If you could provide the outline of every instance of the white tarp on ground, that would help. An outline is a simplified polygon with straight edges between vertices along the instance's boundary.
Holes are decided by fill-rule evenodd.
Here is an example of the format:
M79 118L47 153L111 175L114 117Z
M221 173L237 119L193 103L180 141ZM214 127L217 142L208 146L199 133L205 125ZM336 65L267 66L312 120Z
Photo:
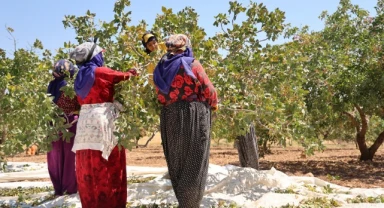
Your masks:
M347 199L354 198L358 196L365 197L376 197L384 194L384 188L369 189L349 188L335 185L314 177L305 177L289 176L275 169L258 171L250 168L243 168L229 165L225 166L219 166L210 164L209 169L209 173L206 188L206 192L203 199L202 207L207 207L225 202L226 204L234 203L241 207L249 208L260 207L280 207L287 204L298 205L303 200L316 197L325 197L329 199L333 199L344 207L384 207L384 204L348 204ZM173 204L176 200L170 181L167 177L166 168L127 166L127 173L128 177L155 176L154 180L145 183L131 184L128 187L128 201L133 203L133 205L160 203ZM38 187L51 186L50 182L46 180L49 176L47 171L47 167L45 163L17 163L16 162L8 164L8 170L13 172L0 173L0 188L31 187L31 186ZM70 206L81 207L77 193L72 195L59 197L51 201L46 202L38 207L53 207L65 204ZM0 203L14 204L17 197L0 197ZM276 193L276 190L290 190L296 192L292 194L281 193ZM41 197L40 193L33 197ZM31 182L27 182L24 180L35 180ZM45 179L45 182L38 180Z

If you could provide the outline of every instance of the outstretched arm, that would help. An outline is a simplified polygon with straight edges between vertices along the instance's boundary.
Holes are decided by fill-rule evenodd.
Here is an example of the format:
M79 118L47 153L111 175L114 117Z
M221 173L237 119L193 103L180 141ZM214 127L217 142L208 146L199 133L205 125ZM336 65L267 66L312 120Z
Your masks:
M135 69L131 69L127 72L122 72L110 69L111 68L105 67L101 67L98 69L101 77L113 83L114 84L116 84L122 81L127 80L132 76L137 76L137 73Z

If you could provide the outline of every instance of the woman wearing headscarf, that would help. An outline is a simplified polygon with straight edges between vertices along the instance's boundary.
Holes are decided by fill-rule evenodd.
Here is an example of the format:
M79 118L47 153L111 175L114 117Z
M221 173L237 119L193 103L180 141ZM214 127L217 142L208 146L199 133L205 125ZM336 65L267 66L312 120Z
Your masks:
M156 88L158 101L163 105L160 118L161 134L163 149L167 164L170 177L175 194L181 208L192 208L199 207L202 199L206 182L209 163L210 131L211 125L211 110L217 109L217 93L199 61L194 60L189 40L186 35L179 34L170 36L166 43L168 51L167 55L158 63L154 72L154 81Z
M142 36L142 43L145 49L145 51L148 55L149 54L156 51L161 50L166 51L166 48L165 43L162 42L160 43L159 44L157 36L154 32L150 31L146 31Z
M131 77L137 75L134 69L124 72L116 71L104 66L103 49L95 43L87 42L76 47L70 55L76 62L79 67L79 71L75 80L75 89L77 97L81 107L78 123L78 128L74 145L72 150L76 153L76 170L80 199L83 208L121 208L126 206L127 192L126 159L124 147L118 145L118 141L114 134L115 127L114 124L118 109L114 104L114 85Z
M65 79L66 75L66 72L69 72L71 78L74 75L75 69L72 63L67 60L63 59L56 62L52 74L54 78L49 84L48 89L48 93L52 96L54 102L64 113L63 117L65 117L67 123L72 124L67 130L74 134L69 140L69 142L64 140L61 135L57 141L52 142L52 149L48 152L47 157L48 169L51 180L52 181L56 196L60 196L64 194L72 194L77 192L77 188L75 166L75 154L70 150L72 149L76 132L76 121L78 117L78 113L80 106L75 96L72 98L65 95L60 89L68 84Z
M142 36L142 43L145 49L145 52L149 55L158 52L158 51L166 53L167 49L164 42L159 43L158 40L157 35L151 31L146 31ZM148 79L151 84L154 84L153 79L153 72L155 68L157 62L153 61L149 63L147 67Z

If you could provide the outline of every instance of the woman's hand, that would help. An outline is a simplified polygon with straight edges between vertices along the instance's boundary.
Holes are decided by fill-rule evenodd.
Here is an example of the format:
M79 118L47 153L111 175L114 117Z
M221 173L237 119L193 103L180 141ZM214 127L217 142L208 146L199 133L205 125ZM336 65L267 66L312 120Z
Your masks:
M138 76L139 75L136 69L134 68L132 68L127 71L133 75L131 76Z

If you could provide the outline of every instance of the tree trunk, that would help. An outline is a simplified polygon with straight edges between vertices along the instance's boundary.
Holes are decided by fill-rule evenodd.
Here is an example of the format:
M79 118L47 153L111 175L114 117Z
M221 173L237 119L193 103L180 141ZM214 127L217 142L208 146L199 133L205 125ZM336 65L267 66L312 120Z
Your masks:
M258 148L257 137L256 137L254 125L252 124L249 131L244 135L239 136L236 138L235 145L237 148L239 156L239 159L241 167L249 167L253 168L257 170L259 169L259 160L258 162L259 157Z
M147 140L145 144L140 147L146 148L151 140L152 140L157 132L158 131L156 131L152 133L151 137Z
M361 128L356 128L357 130L356 141L358 146L361 153L360 160L363 161L368 161L368 160L372 161L375 154L378 149L384 141L384 132L381 132L376 140L372 146L368 148L366 144L366 140L365 136L367 132L368 128L368 124L366 116L364 112L360 107L356 105L355 107L357 110L360 116L361 120Z
M361 153L360 160L363 161L372 161L374 156L378 149L384 141L384 132L381 132L377 138L372 146L368 148L365 144L365 142L364 143L360 142L362 141L361 137L360 139L358 134L357 136L357 142ZM365 141L365 137L364 140Z
M372 161L375 154L378 149L383 142L384 140L384 132L380 133L378 137L374 143L369 149L366 144L366 140L365 136L368 130L368 124L366 116L364 112L360 107L356 105L355 107L357 110L360 116L361 120L361 128L357 127L356 130L357 130L356 141L358 146L361 153L360 160L363 161Z
M373 155L375 154L378 149L384 142L384 131L382 132L381 132L377 138L374 143L369 149L369 150L372 154Z
M371 156L368 148L365 142L365 134L361 134L359 131L356 136L356 141L359 148L361 154L359 159L363 161L372 160L373 156L373 155Z
M268 141L266 138L262 143L262 151L258 154L262 154L261 155L263 158L266 154L270 154L271 153L268 147Z
M140 137L136 137L135 140L135 145L137 150L139 147L139 143L138 145Z
M0 143L1 144L3 144L5 141L7 137L7 129L4 125L3 128L1 132Z

